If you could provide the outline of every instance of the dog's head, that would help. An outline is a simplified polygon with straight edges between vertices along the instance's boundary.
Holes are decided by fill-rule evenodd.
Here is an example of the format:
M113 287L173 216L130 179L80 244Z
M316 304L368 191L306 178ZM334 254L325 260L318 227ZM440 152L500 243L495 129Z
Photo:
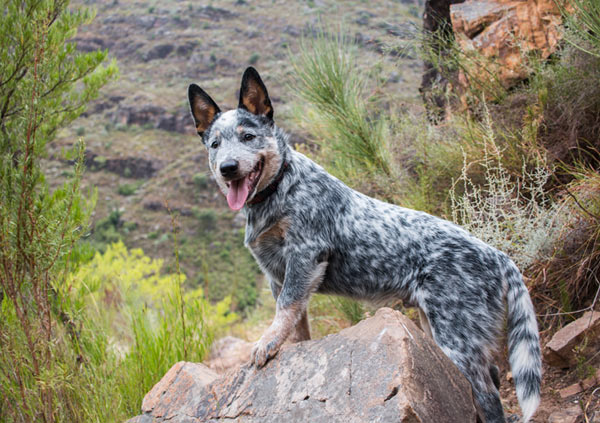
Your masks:
M274 179L283 162L276 137L273 119L273 110L267 90L255 68L249 67L243 74L238 109L222 112L208 94L195 84L190 85L188 91L189 103L198 133L201 137L208 151L210 167L220 188L226 196L230 209L239 210Z

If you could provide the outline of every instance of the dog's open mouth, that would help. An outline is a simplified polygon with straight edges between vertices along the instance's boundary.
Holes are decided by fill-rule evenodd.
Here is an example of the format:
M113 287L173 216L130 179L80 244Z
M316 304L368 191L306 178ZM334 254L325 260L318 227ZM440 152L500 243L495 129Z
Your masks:
M260 159L252 171L243 177L226 183L229 189L227 195L227 200L229 207L233 210L238 211L244 206L249 196L254 190L260 178L263 168L264 158Z

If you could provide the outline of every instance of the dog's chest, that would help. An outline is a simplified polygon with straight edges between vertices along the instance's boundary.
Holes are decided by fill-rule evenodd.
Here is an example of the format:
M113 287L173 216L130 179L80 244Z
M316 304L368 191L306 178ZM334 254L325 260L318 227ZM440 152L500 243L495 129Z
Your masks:
M285 274L285 269L286 263L284 251L286 235L289 228L289 222L286 218L282 218L273 225L259 234L254 241L249 244L249 248L263 270L267 272L279 282L283 282Z

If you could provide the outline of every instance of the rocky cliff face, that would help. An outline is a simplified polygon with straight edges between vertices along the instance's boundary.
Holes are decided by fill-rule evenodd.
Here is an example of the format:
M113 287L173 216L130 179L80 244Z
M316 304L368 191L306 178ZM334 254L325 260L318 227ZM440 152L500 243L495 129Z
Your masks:
M421 87L423 99L428 109L431 120L438 121L447 114L447 108L465 107L466 99L462 98L455 104L449 105L449 91L460 98L469 86L491 92L497 89L507 89L529 76L530 69L524 58L534 56L544 61L555 51L562 36L560 26L562 19L558 3L553 0L428 0L425 5L424 22L423 27L426 33L434 33L433 39L426 41L427 47L434 56L447 57L453 53L447 41L454 38L461 51L457 64L451 66L460 70L440 69L439 65L448 67L448 63L434 65L426 60Z
M374 316L336 334L314 341L309 341L287 346L261 370L247 365L221 376L202 364L180 362L174 366L143 400L142 415L129 420L129 423L171 422L218 422L227 421L250 422L342 422L346 423L375 422L415 422L476 423L478 419L469 384L455 366L431 340L407 318L400 313L384 307Z
M555 0L520 0L516 1L498 0L470 0L464 3L452 5L450 9L451 20L454 33L459 44L465 52L475 51L495 65L492 70L505 89L528 77L528 70L522 59L528 55L534 54L541 59L546 59L555 51L561 38L560 25L562 21L560 10ZM473 75L484 79L490 72L489 68L484 75L482 69L472 69Z

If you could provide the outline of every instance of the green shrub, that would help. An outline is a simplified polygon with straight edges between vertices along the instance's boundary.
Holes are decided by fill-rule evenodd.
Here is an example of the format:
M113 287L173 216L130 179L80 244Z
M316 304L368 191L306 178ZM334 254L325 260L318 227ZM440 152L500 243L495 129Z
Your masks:
M69 310L61 293L64 280L74 255L73 247L87 227L95 198L85 199L80 192L84 147L83 143L76 144L72 156L75 162L73 178L52 191L40 166L47 144L53 140L58 130L69 124L83 112L87 103L97 96L99 89L117 74L114 63L105 68L100 65L107 58L107 52L80 53L71 42L78 26L90 23L93 17L91 11L70 9L68 1L23 1L3 2L0 23L0 81L0 103L4 105L0 122L0 236L0 325L0 413L2 421L19 422L87 421L96 418L87 414L87 405L96 402L96 388L86 383L86 370L76 346L80 328L70 320Z
M515 181L505 168L489 115L487 113L482 124L485 131L482 160L476 164L465 161L461 177L457 181L458 185L462 185L462 194L457 196L456 183L451 191L453 221L463 225L466 229L485 242L496 247L510 256L520 269L525 269L534 262L547 257L558 234L561 222L557 216L557 210L543 189L551 176L545 162L541 162L533 171L529 171L524 167L519 178ZM469 176L469 169L474 165L479 166L483 169L484 183L478 184L473 182Z
M311 132L322 150L320 154L332 172L346 180L358 178L377 173L390 177L394 177L394 167L388 143L390 133L388 118L369 112L369 106L376 104L376 99L369 96L366 89L367 79L364 72L357 67L355 47L347 38L340 34L331 36L321 31L314 38L301 40L300 52L290 57L294 70L294 78L293 89L301 104L305 105L298 113L298 123Z
M341 297L331 297L332 302L335 308L343 314L352 326L365 318L366 309L362 303L358 301L349 298Z
M102 156L97 156L93 158L94 167L98 168L102 168L106 165L107 159L106 157Z
M127 183L118 186L118 194L122 195L123 196L127 196L134 195L139 187L139 183Z
M572 14L563 9L567 25L572 31L567 33L566 39L577 48L589 54L600 57L600 0L575 0L569 3L574 9Z
M255 65L258 61L260 59L260 55L257 53L253 53L250 57L248 61L249 64L251 65Z
M82 265L69 276L62 295L70 301L72 313L78 321L83 321L86 329L93 329L94 333L84 332L78 340L81 355L89 362L90 372L87 376L98 395L99 400L90 405L99 405L90 416L101 421L120 421L139 413L143 397L162 377L172 365L181 360L202 361L216 331L220 331L236 319L236 315L229 311L231 300L227 298L214 306L205 301L201 289L191 290L184 294L185 274L162 274L163 261L150 259L139 249L128 250L121 242L109 246L104 254L97 253L92 260ZM101 411L100 400L113 405Z
M217 221L217 212L213 209L202 209L194 208L193 212L194 216L199 220L201 227L202 231L211 231L215 229Z
M204 173L196 173L192 178L193 182L196 187L200 189L204 189L208 187L208 180L209 180L208 176Z

